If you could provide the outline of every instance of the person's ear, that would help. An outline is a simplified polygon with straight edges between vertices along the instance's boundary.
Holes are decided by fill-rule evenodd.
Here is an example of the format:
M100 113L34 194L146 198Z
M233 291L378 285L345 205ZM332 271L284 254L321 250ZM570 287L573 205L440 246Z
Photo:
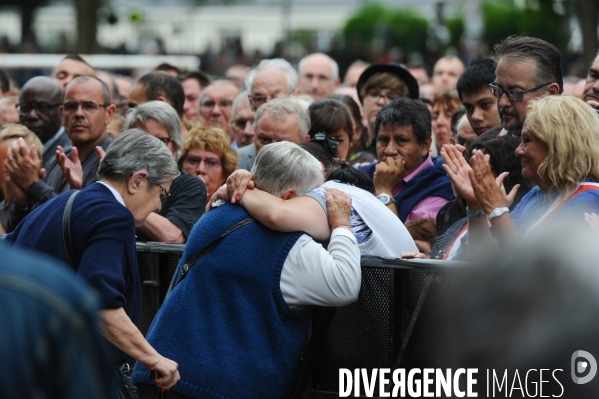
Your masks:
M292 198L297 197L297 193L294 189L290 189L285 192L281 198L284 200L287 200Z
M559 85L556 83L551 83L551 84L547 86L547 92L546 90L547 95L558 95L559 93Z
M158 96L156 99L156 100L165 102L170 105L171 105L170 103L165 96Z
M107 126L111 122L114 115L116 111L116 107L114 104L110 104L110 105L106 107L106 112L105 125Z
M140 190L143 183L144 179L147 179L147 172L142 170L143 171L138 171L133 174L128 181L127 187L129 194L133 194Z
M307 134L304 138L303 141L306 142L310 142L311 138L310 135Z
M430 136L426 138L423 144L421 144L421 156L426 158L428 156L432 142L432 136L431 138Z

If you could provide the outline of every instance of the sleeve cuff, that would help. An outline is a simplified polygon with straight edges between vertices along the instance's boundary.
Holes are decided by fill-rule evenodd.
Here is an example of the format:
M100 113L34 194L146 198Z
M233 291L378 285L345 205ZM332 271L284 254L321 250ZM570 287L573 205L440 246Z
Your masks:
M338 227L333 230L331 234L331 239L332 241L333 237L341 235L350 238L353 242L357 244L357 241L354 235L351 231L347 229L342 227Z

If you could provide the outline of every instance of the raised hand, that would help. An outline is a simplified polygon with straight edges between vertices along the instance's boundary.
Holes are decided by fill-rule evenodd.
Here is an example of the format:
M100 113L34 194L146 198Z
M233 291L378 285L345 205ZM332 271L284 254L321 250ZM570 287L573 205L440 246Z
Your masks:
M253 179L253 174L243 169L239 169L235 171L227 178L226 185L228 192L228 197L232 203L240 201L244 194L247 189L253 189L255 186Z
M472 169L463 156L461 150L450 144L444 144L441 150L441 155L446 162L443 166L451 181L455 190L467 201L469 208L473 209L477 209L477 200L473 190L471 182L468 174Z
M487 214L491 213L495 208L507 207L507 203L503 196L500 188L506 175L502 174L495 178L491 170L489 162L490 156L479 150L474 150L470 161L472 168L469 175L473 190L479 205Z
M61 146L58 146L56 152L56 160L61 168L64 177L69 183L71 189L81 189L83 182L83 170L78 155L78 151L76 147L72 147L71 152L71 159L68 158Z
M41 168L42 162L39 158L37 151L34 145L28 146L25 142L23 138L18 138L7 150L7 158L5 161L5 166L10 176L12 182L19 186L25 193L33 183L39 179L45 178L45 171Z
M327 216L331 231L338 227L342 227L350 229L351 197L339 190L327 188L326 190L325 197L327 205Z

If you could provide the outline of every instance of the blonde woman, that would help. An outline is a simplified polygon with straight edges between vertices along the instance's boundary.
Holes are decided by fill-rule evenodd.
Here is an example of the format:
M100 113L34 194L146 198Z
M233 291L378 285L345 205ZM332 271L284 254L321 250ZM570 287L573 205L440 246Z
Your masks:
M508 212L505 193L499 187L505 175L500 175L497 182L489 166L489 156L475 150L470 161L471 169L454 146L445 145L442 153L447 163L445 167L456 189L466 199L468 206L468 229L474 239L483 244L491 241L489 222L493 230L493 234L500 248L519 237L525 237L547 225L562 222L584 222L585 213L599 212L599 114L580 99L564 96L546 96L527 104L527 117L522 130L522 140L515 154L522 159L522 175L536 184L521 201L513 212Z
M30 148L34 162L38 162L38 169L40 169L40 178L44 177L41 175L43 145L38 137L31 131L23 125L15 124L8 124L0 133L0 187L4 195L4 200L0 209L0 216L1 232L6 233L11 232L26 215L38 204L32 203L26 192L21 189L18 185L12 183L10 175L6 169L5 163L8 159L8 149L14 147L18 148L18 142L23 141L27 148Z
M179 166L189 174L197 177L204 181L207 189L208 199L224 183L229 175L237 168L238 160L238 156L235 150L231 146L230 139L226 133L221 129L211 127L207 128L201 127L195 127L190 132L181 149L181 156L179 162Z

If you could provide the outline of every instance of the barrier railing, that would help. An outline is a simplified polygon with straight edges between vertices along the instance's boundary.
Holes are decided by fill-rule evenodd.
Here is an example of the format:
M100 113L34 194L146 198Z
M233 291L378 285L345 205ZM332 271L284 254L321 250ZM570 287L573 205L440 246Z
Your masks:
M438 329L439 309L452 272L460 268L467 267L469 263L432 260L412 260L363 257L361 261L363 278L359 298L355 303L341 308L321 310L315 317L315 329L306 356L293 396L302 398L308 386L308 397L319 398L329 398L338 397L339 380L339 369L373 368L386 368L441 367L443 363L443 350L438 346L435 333ZM144 335L164 299L184 246L175 244L147 243L137 243L138 260L142 286L142 319L140 328Z

